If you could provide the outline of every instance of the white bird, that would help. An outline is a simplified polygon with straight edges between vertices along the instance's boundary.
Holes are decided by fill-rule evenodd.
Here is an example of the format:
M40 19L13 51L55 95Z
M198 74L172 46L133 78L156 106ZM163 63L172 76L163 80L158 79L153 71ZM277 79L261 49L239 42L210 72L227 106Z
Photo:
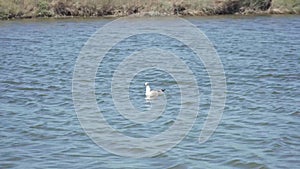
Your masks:
M155 90L151 90L148 82L145 83L146 89L146 93L145 91L146 98L154 98L160 95L164 94L165 89L161 89L156 91Z

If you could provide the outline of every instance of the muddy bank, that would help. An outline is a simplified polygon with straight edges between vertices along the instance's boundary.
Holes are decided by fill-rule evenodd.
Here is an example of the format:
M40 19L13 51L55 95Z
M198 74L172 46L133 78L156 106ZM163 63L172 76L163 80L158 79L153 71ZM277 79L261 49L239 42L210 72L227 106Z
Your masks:
M222 15L235 14L239 15L260 14L300 14L300 4L295 0L213 0L209 1L203 0L190 0L182 1L184 0L157 1L151 0L147 1L141 0L65 0L18 0L10 1L0 0L0 19L26 18L45 17L84 17L111 16L115 17L132 15L133 14L139 16L167 16L171 15L186 16L199 16Z

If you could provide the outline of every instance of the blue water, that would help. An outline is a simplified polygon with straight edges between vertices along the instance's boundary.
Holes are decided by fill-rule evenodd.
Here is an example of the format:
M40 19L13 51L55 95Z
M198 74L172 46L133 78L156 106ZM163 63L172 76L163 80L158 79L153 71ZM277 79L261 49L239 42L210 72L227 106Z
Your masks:
M198 82L201 87L201 98L200 111L194 127L181 143L166 153L152 157L137 159L115 155L104 150L93 142L82 129L79 122L73 105L72 94L72 82L74 66L77 58L82 48L93 33L113 19L60 19L0 21L0 95L0 168L296 168L300 166L300 89L300 18L296 16L265 16L263 17L214 17L202 18L196 17L186 18L204 32L213 44L217 51L223 64L227 83L227 98L222 120L217 129L209 140L203 144L198 144L198 138L210 105L210 81L202 63L195 62L191 57L186 57L185 62L192 64L197 63ZM166 113L153 124L145 125L135 125L124 121L120 115L116 115L110 96L110 90L101 90L105 87L109 87L110 64L115 65L124 57L140 47L131 45L137 39L131 38L116 47L121 51L113 50L108 55L119 57L108 57L100 67L103 71L97 73L95 86L98 105L107 111L103 113L113 127L132 137L147 137L165 130L172 125L176 117L172 110L177 109L180 101L176 98L178 86L172 77L164 72L154 69L149 72L141 72L135 76L130 85L130 99L136 108L142 110L147 109L149 105L143 99L144 82L149 81L153 84L153 88L163 87L172 92L166 92L168 100ZM161 37L155 37L149 36L142 40L147 47L147 41L156 44L160 41L169 41ZM180 44L165 44L165 48L179 53L189 51L182 51Z

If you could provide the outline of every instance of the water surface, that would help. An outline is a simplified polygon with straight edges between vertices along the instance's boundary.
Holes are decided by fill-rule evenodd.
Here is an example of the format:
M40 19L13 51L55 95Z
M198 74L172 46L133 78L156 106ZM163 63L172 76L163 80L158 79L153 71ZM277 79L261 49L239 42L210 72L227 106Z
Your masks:
M98 28L113 20L107 19L84 19L0 21L0 44L1 48L0 57L0 132L0 168L297 168L300 164L300 108L300 55L300 18L296 16L265 17L216 17L204 18L194 17L186 18L203 31L213 43L218 52L224 67L227 83L227 101L222 120L213 136L205 144L198 144L198 138L210 105L210 85L209 78L202 63L194 60L188 54L185 48L178 43L166 38L149 36L142 39L129 38L111 50L107 57L100 66L102 72L97 72L96 83L98 105L105 110L104 114L112 126L130 136L137 137L148 137L166 129L172 124L176 117L176 110L180 101L177 96L178 86L172 77L165 72L153 69L149 72L140 72L132 81L130 87L132 104L139 110L147 109L149 105L145 102L143 94L143 82L150 81L155 89L163 86L169 91L166 95L169 99L166 113L154 123L147 125L133 125L116 113L109 95L109 90L102 90L110 85L111 68L119 63L121 59L140 47L131 45L138 41L143 42L144 46L158 44L162 41L171 42L160 46L184 56L187 63L193 64L201 91L201 102L199 115L192 130L182 142L171 150L155 157L138 159L122 157L110 153L97 146L85 133L79 123L73 106L72 95L72 78L75 63L81 49L89 38Z

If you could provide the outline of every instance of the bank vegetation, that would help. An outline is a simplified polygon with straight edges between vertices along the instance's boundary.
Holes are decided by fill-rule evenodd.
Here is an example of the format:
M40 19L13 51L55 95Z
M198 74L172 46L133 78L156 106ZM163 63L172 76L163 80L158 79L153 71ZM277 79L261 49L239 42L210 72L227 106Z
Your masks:
M151 16L166 16L170 15L189 16L198 16L219 15L234 14L241 15L264 14L300 14L300 0L0 0L0 19L24 18L47 17L86 17L109 16L115 16L113 17L133 15L142 16L146 15Z

